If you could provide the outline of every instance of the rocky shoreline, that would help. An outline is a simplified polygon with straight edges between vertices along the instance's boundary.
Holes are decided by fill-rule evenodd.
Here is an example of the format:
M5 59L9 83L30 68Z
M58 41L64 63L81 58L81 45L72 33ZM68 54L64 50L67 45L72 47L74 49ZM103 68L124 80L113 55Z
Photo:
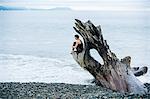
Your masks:
M150 99L150 94L142 95L143 96L131 94L123 94L116 92L113 91L106 88L100 87L102 86L90 85L76 85L72 84L56 83L39 83L35 82L29 83L9 82L7 83L0 83L0 99L67 99L105 99L111 98L120 99L131 99L135 98L142 99ZM145 84L149 91L150 91L150 84L146 83L148 84Z

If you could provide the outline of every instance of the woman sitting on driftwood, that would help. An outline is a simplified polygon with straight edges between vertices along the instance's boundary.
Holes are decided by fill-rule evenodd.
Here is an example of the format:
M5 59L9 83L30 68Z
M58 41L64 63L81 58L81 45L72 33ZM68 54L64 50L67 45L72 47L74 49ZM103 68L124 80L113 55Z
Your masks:
M74 38L75 36L75 42L73 43L72 50L78 54L78 53L82 52L83 48L83 44L79 37L79 35L75 35Z

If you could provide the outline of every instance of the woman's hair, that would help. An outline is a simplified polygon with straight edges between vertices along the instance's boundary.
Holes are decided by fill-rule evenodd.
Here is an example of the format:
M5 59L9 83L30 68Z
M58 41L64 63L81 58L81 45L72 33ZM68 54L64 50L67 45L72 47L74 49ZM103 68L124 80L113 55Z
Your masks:
M76 38L79 38L79 35L75 35Z

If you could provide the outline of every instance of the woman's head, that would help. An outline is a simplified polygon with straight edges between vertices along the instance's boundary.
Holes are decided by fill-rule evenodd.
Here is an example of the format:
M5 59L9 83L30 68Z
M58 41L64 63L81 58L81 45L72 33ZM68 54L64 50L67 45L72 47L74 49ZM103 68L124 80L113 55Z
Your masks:
M75 37L74 35L75 39L79 39L79 35L75 35Z

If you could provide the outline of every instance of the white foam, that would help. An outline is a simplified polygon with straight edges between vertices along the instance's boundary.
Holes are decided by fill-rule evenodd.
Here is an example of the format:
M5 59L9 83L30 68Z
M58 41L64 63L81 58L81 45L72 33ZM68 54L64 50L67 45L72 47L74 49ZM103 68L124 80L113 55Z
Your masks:
M57 83L61 83L80 84L90 84L89 80L93 79L93 77L86 71L81 68L74 60L68 59L63 59L47 58L39 57L24 55L18 55L4 54L0 54L0 82L38 82ZM147 74L138 78L141 82L146 83L150 83L150 69Z
M148 73L143 76L137 77L141 82L146 83L150 83L150 71L149 69Z
M51 58L45 58L32 56L22 55L16 55L0 54L0 81L3 82L38 82L57 83L61 83L80 84L91 84L86 80L93 79L93 77L87 72L81 68L73 61L71 61L67 59L60 59L62 60Z

